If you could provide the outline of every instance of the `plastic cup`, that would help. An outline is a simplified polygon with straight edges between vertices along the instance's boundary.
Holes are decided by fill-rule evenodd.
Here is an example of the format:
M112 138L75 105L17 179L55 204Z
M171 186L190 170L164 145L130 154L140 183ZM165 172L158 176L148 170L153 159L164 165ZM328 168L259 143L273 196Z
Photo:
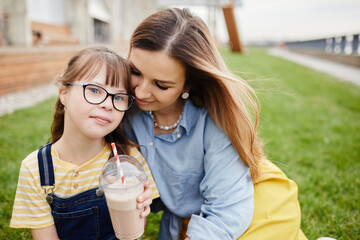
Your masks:
M119 155L119 158L125 179L125 184L122 183L118 168L114 158L110 158L104 166L100 179L99 186L104 192L111 219L113 227L116 237L122 240L133 240L138 238L144 234L144 218L139 217L143 209L137 209L137 196L144 191L144 183L146 179L146 174L141 164L133 157L126 155Z

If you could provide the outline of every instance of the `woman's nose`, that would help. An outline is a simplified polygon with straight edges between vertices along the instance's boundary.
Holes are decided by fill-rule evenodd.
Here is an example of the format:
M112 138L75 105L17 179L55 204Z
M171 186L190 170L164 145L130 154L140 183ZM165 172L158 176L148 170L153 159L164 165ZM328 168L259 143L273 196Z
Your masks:
M135 87L135 94L137 98L143 99L147 98L151 96L150 89L151 86L150 86L149 82L145 80L140 80L142 81L138 81L137 85Z

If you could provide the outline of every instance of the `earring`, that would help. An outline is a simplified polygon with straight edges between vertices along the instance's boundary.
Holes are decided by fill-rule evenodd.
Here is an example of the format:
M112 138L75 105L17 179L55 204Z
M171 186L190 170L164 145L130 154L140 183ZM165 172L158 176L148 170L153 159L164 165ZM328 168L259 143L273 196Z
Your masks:
M68 110L67 109L65 105L64 107L64 111Z
M183 99L187 99L189 97L189 93L188 92L184 92L181 96Z

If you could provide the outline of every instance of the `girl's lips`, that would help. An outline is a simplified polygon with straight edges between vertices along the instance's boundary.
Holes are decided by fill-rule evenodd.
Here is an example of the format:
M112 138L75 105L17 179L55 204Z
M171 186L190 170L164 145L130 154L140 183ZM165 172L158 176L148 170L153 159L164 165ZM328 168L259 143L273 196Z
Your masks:
M102 125L105 125L111 123L110 119L107 118L102 116L91 116L90 118L94 119L97 122Z

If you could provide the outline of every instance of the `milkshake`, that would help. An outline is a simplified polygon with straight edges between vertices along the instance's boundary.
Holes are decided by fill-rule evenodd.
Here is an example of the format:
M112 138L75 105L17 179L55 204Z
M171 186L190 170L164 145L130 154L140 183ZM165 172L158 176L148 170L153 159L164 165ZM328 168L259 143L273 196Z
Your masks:
M116 237L122 240L132 239L131 240L139 238L144 232L144 219L139 216L143 209L137 209L137 196L144 191L144 182L146 178L146 175L140 163L135 159L130 156L124 155L119 155L119 157L125 178L125 182L123 183L119 175L115 161L110 158L104 167L103 172L100 178L100 187L104 190L105 196L111 219L113 227Z

